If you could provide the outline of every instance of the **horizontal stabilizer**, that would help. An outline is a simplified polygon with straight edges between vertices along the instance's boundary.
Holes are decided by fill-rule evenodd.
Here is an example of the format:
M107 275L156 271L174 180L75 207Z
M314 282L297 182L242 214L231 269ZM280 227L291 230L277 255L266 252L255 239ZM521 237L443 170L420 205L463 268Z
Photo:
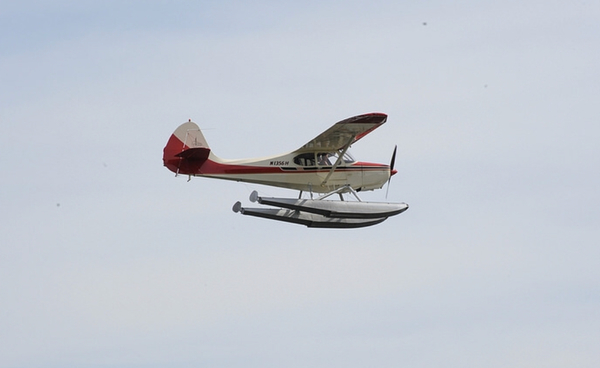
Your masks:
M207 160L210 154L210 149L208 148L201 147L197 147L195 148L190 148L183 151L175 155L175 156L183 158L189 160L197 161L201 161L203 162Z

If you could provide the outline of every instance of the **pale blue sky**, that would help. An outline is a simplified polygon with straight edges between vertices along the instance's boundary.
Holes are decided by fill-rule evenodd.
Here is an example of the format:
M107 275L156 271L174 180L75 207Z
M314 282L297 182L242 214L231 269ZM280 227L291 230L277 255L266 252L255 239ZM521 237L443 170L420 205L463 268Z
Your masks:
M177 2L13 1L0 9L0 149L2 174L0 178L0 367L398 367L597 367L600 363L600 210L600 127L600 6L593 1L523 1L497 2L335 2ZM321 230L235 215L230 207L256 189L265 195L296 196L295 192L246 184L174 177L162 164L162 149L172 131L189 117L201 126L213 150L224 159L260 156L294 150L342 118L373 111L387 112L389 122L351 148L355 158L386 163L398 143L397 169L388 200L409 202L410 210L375 227L351 231ZM384 190L362 194L366 200L384 200Z

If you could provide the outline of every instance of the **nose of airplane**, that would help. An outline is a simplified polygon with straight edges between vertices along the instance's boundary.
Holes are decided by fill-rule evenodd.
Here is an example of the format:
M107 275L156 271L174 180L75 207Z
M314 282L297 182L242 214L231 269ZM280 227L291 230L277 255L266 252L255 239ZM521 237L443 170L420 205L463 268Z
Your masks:
M392 176L396 174L397 172L397 170L393 169L392 168L390 176Z

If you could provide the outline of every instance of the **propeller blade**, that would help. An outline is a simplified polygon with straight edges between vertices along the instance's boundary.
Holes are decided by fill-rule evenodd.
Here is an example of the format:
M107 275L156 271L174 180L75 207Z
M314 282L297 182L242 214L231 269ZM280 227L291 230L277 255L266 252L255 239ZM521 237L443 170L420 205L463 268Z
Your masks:
M391 178L391 176L389 180L388 178L388 181L386 189L386 197L385 195L386 201L388 197L390 182Z
M395 145L395 146L391 160L390 167L390 172L392 172L394 168L396 156L397 150L397 145Z
M397 145L395 145L390 164L390 175L388 179L386 191L386 199L387 199L389 191L390 184L392 175L393 175L395 162L397 150Z

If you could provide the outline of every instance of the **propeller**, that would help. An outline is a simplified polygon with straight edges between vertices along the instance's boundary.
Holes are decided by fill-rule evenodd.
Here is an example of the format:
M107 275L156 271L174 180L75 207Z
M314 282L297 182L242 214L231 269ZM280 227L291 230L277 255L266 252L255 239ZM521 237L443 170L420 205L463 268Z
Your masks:
M391 183L391 177L397 172L394 168L397 150L397 145L395 145L392 156L390 164L390 173L387 185L386 194L386 199L387 199L389 191L390 181Z

